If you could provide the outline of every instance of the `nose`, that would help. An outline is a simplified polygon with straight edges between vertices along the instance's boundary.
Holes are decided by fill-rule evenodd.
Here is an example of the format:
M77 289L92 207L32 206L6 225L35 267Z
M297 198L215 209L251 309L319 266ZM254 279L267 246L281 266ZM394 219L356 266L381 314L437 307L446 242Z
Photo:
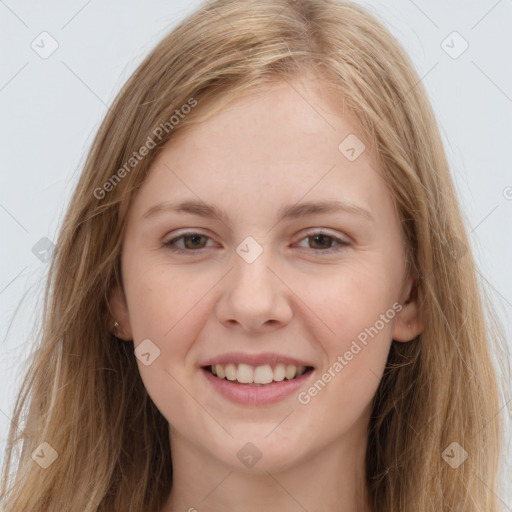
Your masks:
M283 327L291 320L292 315L291 298L293 294L287 286L270 254L270 250L264 250L254 261L248 262L236 253L233 258L233 268L221 282L221 295L217 304L216 313L219 321L229 328L237 327L249 332L266 332Z

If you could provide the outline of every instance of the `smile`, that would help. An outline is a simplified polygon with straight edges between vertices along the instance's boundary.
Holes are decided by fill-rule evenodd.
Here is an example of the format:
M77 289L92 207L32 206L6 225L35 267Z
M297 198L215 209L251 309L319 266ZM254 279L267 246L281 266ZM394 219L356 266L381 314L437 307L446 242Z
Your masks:
M308 366L306 362L275 354L267 354L251 355L239 353L231 353L203 363L200 370L211 388L215 393L235 404L250 406L273 404L295 395L314 374L314 366Z
M311 371L312 367L301 366L279 363L272 366L268 364L257 366L242 363L238 364L234 363L229 363L225 364L218 364L207 366L206 369L217 378L248 385L261 386L284 381L297 379L307 372Z

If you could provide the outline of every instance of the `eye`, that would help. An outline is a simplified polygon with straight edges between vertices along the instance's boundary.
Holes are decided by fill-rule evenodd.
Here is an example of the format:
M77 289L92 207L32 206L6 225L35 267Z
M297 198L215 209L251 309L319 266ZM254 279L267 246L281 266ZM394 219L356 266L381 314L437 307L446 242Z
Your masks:
M193 232L189 232L181 235L163 243L164 246L167 247L173 251L179 253L193 253L204 248L205 248L203 242L211 238L200 233ZM178 241L183 241L184 248L176 246Z
M314 232L306 233L306 237L301 240L307 240L307 242L314 247L310 247L316 250L316 252L327 253L336 252L341 250L345 247L349 245L349 242L336 237L330 235L322 231L316 231ZM332 242L337 244L333 247L331 246ZM313 246L317 246L316 248Z
M206 235L196 232L186 232L163 243L164 246L176 253L181 253L196 254L206 247L206 242L212 239ZM316 252L325 253L330 253L339 251L350 244L349 242L330 235L322 231L316 231L305 234L307 235L301 241L306 240ZM177 242L183 242L183 246L179 246ZM332 246L333 241L336 245Z

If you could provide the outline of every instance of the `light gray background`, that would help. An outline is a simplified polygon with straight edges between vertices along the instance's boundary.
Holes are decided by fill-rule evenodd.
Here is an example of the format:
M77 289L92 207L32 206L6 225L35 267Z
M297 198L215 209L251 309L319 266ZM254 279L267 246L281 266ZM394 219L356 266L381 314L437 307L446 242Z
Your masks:
M179 0L125 1L74 0L70 1L0 0L0 127L1 155L0 222L2 237L0 284L1 387L0 392L0 448L3 452L16 390L20 382L22 364L31 347L31 328L39 316L42 282L48 264L40 261L32 252L33 246L44 236L54 241L65 208L93 137L109 105L126 79L167 30L200 2ZM512 67L512 2L508 0L450 1L372 0L360 3L379 15L411 56L426 87L439 122L449 160L466 215L474 251L479 262L481 275L496 305L510 345L512 326L512 225ZM41 45L39 34L46 30L58 43L58 49L46 60L30 47L33 41ZM445 51L458 52L463 42L450 34L456 30L470 45L456 60ZM507 510L512 510L511 496L500 495ZM499 414L505 416L506 406Z

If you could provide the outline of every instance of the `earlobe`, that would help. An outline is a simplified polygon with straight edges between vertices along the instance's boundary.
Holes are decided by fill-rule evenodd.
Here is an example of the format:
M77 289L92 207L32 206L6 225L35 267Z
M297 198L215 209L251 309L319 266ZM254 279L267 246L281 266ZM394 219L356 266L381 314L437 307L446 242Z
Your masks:
M110 298L110 308L114 317L110 319L111 331L116 337L128 341L132 341L133 337L129 315L125 297L123 292L120 286L116 285L113 289Z
M406 342L411 341L417 337L423 331L425 326L423 316L419 308L417 289L417 283L413 275L407 279L400 302L402 308L395 317L395 321L393 333L393 339L400 342Z

